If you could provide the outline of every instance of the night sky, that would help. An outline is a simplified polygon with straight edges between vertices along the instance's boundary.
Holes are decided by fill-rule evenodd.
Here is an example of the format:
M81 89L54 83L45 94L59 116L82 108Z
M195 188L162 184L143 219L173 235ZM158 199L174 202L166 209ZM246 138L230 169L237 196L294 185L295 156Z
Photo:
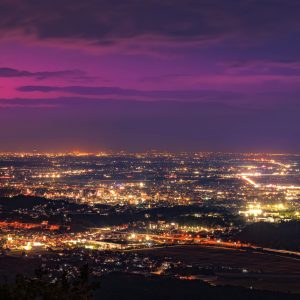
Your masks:
M31 150L52 151L83 150L87 151L116 150L140 151L149 149L199 151L241 151L300 152L300 0L71 0L0 0L0 151L27 151Z

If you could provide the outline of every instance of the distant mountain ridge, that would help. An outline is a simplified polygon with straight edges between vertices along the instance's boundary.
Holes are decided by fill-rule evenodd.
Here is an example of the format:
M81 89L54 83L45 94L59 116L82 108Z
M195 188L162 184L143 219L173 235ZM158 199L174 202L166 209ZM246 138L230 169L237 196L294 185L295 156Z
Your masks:
M291 250L296 251L300 251L300 221L294 221L292 222L283 222L278 224L266 223L262 222L249 225L244 228L236 237L239 240L243 242L248 242L259 246L280 249Z

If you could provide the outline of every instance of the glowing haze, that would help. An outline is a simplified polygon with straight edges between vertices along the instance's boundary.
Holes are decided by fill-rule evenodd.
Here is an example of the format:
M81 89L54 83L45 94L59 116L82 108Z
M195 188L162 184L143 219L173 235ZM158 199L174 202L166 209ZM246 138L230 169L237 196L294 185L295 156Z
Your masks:
M0 33L1 37L0 78L0 125L1 151L37 150L127 150L136 151L149 149L188 150L300 152L300 133L300 2L296 0L133 0L53 0L49 1L29 0L0 0Z

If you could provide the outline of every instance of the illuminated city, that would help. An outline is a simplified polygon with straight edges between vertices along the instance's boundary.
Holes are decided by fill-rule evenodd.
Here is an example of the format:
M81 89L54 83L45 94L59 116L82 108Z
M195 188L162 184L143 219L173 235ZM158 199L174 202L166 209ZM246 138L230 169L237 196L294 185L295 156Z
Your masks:
M150 252L163 247L190 247L194 246L218 249L244 250L300 258L299 248L292 246L285 248L263 244L244 237L243 233L248 226L264 223L279 224L300 221L300 156L296 155L203 153L170 153L153 151L144 153L68 153L62 154L24 153L16 154L2 153L0 161L2 251L4 256L25 257L29 259L43 259L45 268L50 268L51 272L60 272L52 264L53 260L66 263L69 267L69 272L75 275L78 262L74 264L74 256L78 255L91 264L97 271L98 276L117 270L132 270L136 273L151 273L164 274L170 272L171 258L158 264ZM181 274L174 269L171 273L175 277ZM245 266L239 266L235 272L242 272ZM213 270L210 264L202 266ZM110 267L106 267L107 261L111 261ZM182 260L181 268L185 266ZM106 253L104 257L99 253Z

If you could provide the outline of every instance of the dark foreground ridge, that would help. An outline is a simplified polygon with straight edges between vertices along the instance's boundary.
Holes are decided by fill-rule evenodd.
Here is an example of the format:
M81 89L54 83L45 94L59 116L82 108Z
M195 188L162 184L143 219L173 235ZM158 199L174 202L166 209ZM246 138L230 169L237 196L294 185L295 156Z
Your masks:
M271 300L277 300L281 299L290 300L300 299L298 294L292 294L254 290L245 288L226 286L221 286L215 287L198 280L183 280L166 277L150 276L146 276L123 273L112 273L105 275L94 281L87 267L83 267L77 279L69 280L65 274L53 282L37 272L35 278L29 278L18 275L14 283L3 282L0 286L0 300L21 300L42 299L47 300L70 299L74 300L127 299L135 300L136 299L170 299L174 300L185 299L207 299L254 300L258 299Z

